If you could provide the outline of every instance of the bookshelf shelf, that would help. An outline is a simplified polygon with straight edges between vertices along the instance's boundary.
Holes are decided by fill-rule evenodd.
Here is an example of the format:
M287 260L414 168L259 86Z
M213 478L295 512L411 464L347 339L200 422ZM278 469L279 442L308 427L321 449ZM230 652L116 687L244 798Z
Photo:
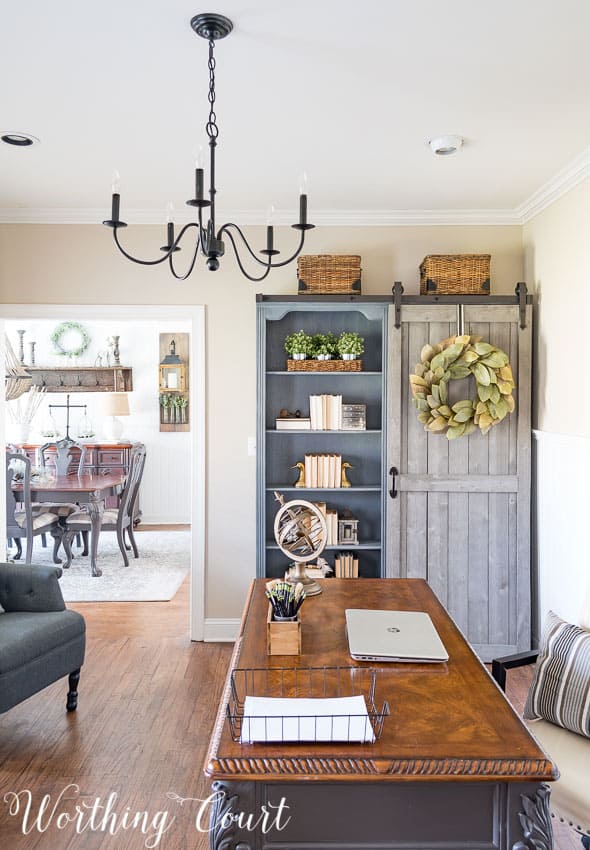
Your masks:
M335 544L326 546L325 551L348 551L353 552L359 550L380 550L382 545L379 541L364 541L357 544ZM279 547L274 543L267 542L266 548L272 550L278 550Z
M336 436L346 436L353 435L357 436L364 435L378 435L383 433L381 429L362 429L356 430L350 429L346 430L342 429L338 430L300 429L281 429L271 428L266 430L266 434L278 434L283 435L287 434L306 435L315 435L320 434Z
M292 298L278 301L271 297L257 296L258 429L257 434L257 574L262 577L278 577L284 574L289 562L273 540L273 526L277 508L274 491L281 493L287 501L299 499L324 503L327 511L335 511L340 519L346 514L358 520L358 535L361 543L354 545L327 546L323 555L333 568L335 554L340 551L357 551L359 555L359 574L364 577L385 576L386 423L385 414L386 380L387 302L360 296L352 303L322 298L317 300ZM286 335L302 329L309 334L331 332L337 335L343 331L357 331L364 339L363 372L287 371L284 344ZM310 417L310 395L342 395L342 404L366 406L366 426L365 430L344 430L276 429L275 421L282 409L301 411L301 417ZM308 454L321 454L336 453L351 464L348 474L350 488L327 488L295 487L299 471L293 466ZM276 481L291 481L287 484L272 484Z

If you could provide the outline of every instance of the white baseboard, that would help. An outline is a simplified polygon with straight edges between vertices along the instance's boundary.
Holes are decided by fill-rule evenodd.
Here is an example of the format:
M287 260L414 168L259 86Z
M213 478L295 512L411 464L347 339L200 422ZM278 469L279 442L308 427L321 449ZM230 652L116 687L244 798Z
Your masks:
M240 623L240 619L224 619L206 618L204 625L204 642L235 642L238 634Z

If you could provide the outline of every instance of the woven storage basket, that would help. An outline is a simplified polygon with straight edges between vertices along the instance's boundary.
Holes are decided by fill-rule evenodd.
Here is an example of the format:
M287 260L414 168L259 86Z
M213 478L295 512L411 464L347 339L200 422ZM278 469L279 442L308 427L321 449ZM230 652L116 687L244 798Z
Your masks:
M328 371L332 372L341 371L353 371L355 372L362 371L362 359L344 360L323 360L323 361L312 359L299 360L287 359L287 371L296 371L317 372Z
M324 293L322 294L352 293L361 294L361 257L357 255L299 255L297 268L298 278L298 293L303 294Z
M471 254L458 254L454 255L430 255L424 258L420 266L420 295L427 295L432 294L443 295L460 294L483 295L490 293L490 263L491 255Z

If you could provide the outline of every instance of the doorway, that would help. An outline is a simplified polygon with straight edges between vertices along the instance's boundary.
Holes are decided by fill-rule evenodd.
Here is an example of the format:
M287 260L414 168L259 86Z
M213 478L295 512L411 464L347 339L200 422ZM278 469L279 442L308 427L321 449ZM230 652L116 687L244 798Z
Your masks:
M204 306L93 305L14 305L0 306L0 330L4 330L5 320L30 320L81 321L82 316L89 321L112 321L115 315L118 323L149 321L163 322L168 324L177 322L188 328L190 341L189 356L191 367L191 377L188 402L191 410L191 427L189 445L190 458L186 459L190 468L189 499L188 515L191 527L190 546L190 613L189 632L191 640L203 640L204 633L205 495L205 310ZM0 545L6 545L4 491L2 487L2 503L0 507ZM0 415L0 436L2 446L6 443L5 416ZM154 379L157 388L157 366L155 366ZM154 396L157 404L157 389Z

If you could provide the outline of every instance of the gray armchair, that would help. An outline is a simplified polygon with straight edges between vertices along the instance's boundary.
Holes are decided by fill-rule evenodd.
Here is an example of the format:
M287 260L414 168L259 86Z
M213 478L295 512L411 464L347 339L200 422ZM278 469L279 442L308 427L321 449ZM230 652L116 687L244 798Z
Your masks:
M69 712L77 708L77 687L85 653L85 620L80 614L66 609L58 580L62 573L61 568L7 563L0 563L0 641L0 714L61 678L69 676L69 687L66 707Z

